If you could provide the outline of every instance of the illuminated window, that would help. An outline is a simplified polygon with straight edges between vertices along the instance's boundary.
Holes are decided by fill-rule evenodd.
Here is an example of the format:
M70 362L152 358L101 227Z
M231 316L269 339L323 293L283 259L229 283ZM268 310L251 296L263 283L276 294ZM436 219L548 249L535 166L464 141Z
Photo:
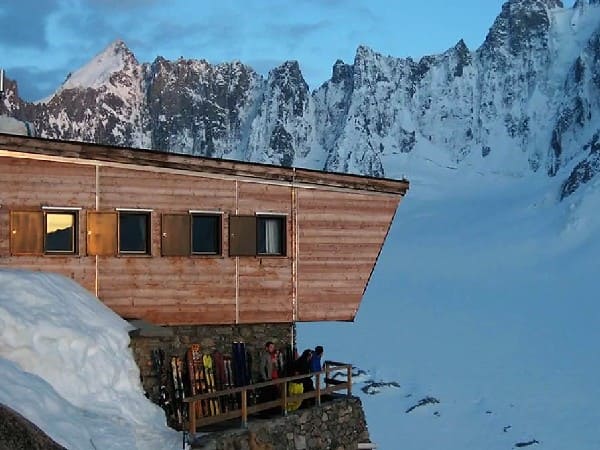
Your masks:
M45 253L68 253L73 254L77 253L77 212L60 212L62 211L51 212L47 211L45 214L45 230L44 249Z

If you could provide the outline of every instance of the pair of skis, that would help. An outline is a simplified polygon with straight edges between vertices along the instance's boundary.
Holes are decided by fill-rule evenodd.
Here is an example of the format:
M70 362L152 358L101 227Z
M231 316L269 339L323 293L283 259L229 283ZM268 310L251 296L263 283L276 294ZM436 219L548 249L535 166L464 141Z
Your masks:
M165 352L161 349L153 349L151 353L152 365L154 373L158 381L158 387L159 385L157 403L165 412L168 421L173 423L175 416L175 412L172 400L174 396L167 369L165 365Z
M184 402L185 396L185 388L183 378L183 363L182 359L176 356L172 356L170 360L171 371L174 390L174 404L178 428L183 428L184 423L187 418L187 409Z
M168 424L176 428L182 428L187 416L187 411L183 401L185 397L185 388L183 378L183 364L180 358L173 356L167 363L164 351L161 349L153 349L151 353L152 364L154 373L157 378L159 386L158 397L158 403L165 412Z
M213 358L210 354L202 353L201 348L199 344L192 344L186 354L190 392L191 396L206 393L212 393L216 392L217 388L215 380L215 375ZM195 412L197 417L210 416L221 414L221 408L219 400L215 399L202 400L196 403L196 410Z

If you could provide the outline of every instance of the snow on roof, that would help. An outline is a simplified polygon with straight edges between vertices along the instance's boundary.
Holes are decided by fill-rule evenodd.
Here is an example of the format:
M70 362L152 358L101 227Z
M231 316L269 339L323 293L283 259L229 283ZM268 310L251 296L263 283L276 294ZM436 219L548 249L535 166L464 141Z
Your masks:
M54 274L18 270L0 269L0 376L4 381L0 386L0 401L33 422L58 443L70 449L131 449L158 450L180 448L180 435L166 426L164 412L145 398L139 376L139 371L129 347L129 331L131 326L79 285L67 278Z

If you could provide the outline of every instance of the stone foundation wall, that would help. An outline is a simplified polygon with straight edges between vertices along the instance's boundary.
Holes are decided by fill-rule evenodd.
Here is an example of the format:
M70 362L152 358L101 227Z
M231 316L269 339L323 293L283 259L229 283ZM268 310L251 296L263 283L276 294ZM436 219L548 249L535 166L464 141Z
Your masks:
M229 431L222 431L198 436L194 442L193 448L200 448L209 450L308 450L319 449L342 450L356 449L358 443L370 442L369 435L362 405L359 398L354 397L345 397L324 403L320 406L299 410L289 414L285 417L279 417L267 419L250 419L247 430L238 429Z
M169 359L172 355L183 357L191 344L197 343L201 345L202 352L211 353L217 350L225 355L231 355L231 346L233 342L244 342L253 359L253 372L255 376L258 371L258 358L267 341L273 341L278 349L292 343L292 334L296 332L293 324L261 324L214 326L187 326L159 327L133 323L134 326L141 326L138 330L131 333L131 346L134 357L139 367L143 385L145 390L153 401L158 402L159 392L158 380L152 366L152 350L160 348L165 352L165 357Z

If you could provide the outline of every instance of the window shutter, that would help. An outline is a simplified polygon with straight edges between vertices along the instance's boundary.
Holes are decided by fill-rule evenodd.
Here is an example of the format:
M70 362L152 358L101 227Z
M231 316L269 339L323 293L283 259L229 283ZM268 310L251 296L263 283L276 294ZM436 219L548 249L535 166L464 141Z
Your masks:
M191 236L190 225L190 214L162 214L161 252L162 256L189 256L191 253L190 240Z
M87 255L110 256L116 255L117 251L117 213L111 212L88 212L87 217Z
M229 256L256 256L256 216L230 216L229 225Z
M11 254L16 255L39 255L43 254L44 231L43 218L43 213L40 211L31 211L27 212L19 211L11 211L10 215L11 231L11 238L10 242Z

